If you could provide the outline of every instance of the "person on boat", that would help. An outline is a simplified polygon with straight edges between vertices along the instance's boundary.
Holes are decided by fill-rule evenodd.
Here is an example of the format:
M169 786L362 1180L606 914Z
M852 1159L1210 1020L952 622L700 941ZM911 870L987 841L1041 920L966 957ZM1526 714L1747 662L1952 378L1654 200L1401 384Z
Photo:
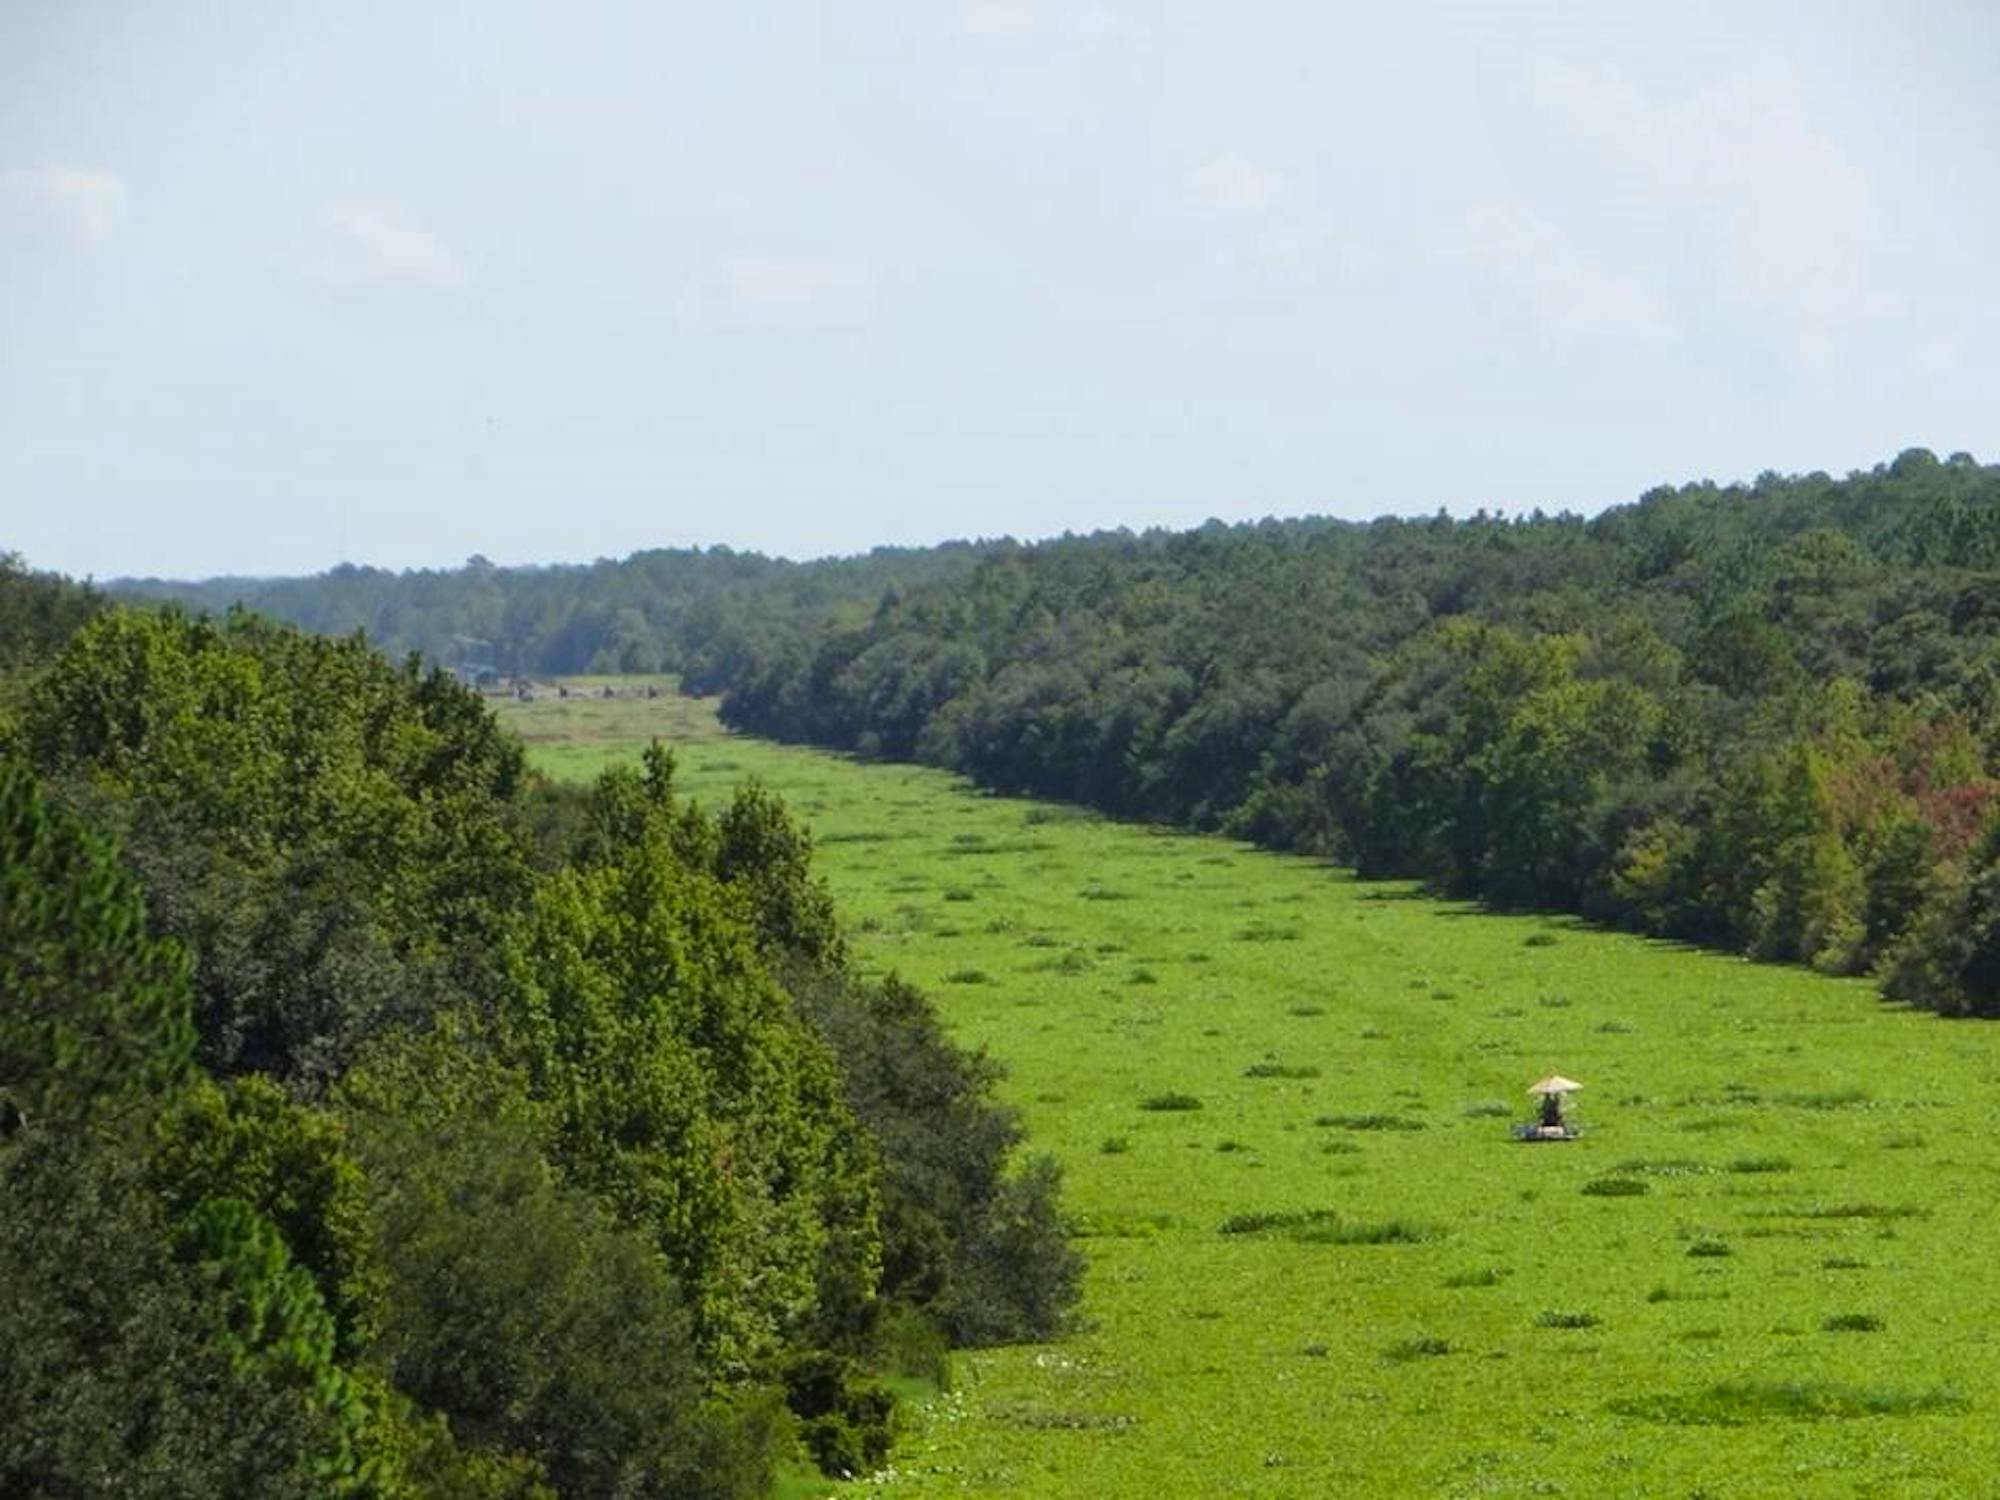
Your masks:
M1540 1118L1540 1125L1544 1128L1563 1128L1561 1098L1559 1094L1551 1092L1542 1095Z

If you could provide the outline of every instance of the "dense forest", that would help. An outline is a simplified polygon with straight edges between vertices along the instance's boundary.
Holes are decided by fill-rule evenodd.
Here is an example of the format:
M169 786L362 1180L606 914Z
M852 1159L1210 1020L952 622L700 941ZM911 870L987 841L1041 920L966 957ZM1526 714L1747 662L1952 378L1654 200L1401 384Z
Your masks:
M1224 831L1504 906L1548 909L1843 973L1878 973L1890 994L1948 1014L2000 1014L2000 468L1915 449L1869 471L1663 488L1600 515L1291 521L980 544L794 566L716 553L649 554L584 572L364 575L271 584L252 598L314 625L391 626L395 599L432 599L431 640L452 621L499 621L501 659L530 662L561 627L511 628L541 599L551 620L603 619L587 589L610 578L649 630L641 658L724 698L728 722L767 735L955 768L994 788L1073 799L1122 815ZM618 666L627 653L606 633L579 640L567 661ZM219 603L237 596L222 582L191 596Z
M888 597L865 626L817 634L758 629L691 669L693 685L726 689L725 719L756 732L949 765L997 788L1075 798L1120 814L1218 829L1507 907L1552 909L1843 973L1879 972L1891 994L1950 1014L2000 1012L2000 524L2000 469L1914 450L1870 473L1662 489L1587 522L1571 516L1289 523L1078 539L988 559L972 579Z
M762 1497L778 1464L810 1458L831 1474L879 1465L894 1432L887 1374L941 1375L945 1345L1043 1337L1064 1326L1079 1270L1060 1223L1054 1167L1021 1156L1017 1121L993 1099L994 1066L951 1045L921 993L857 975L799 825L755 786L711 814L678 797L667 751L573 791L539 779L480 699L447 673L238 611L221 618L126 606L0 560L0 1329L0 1494L28 1497Z

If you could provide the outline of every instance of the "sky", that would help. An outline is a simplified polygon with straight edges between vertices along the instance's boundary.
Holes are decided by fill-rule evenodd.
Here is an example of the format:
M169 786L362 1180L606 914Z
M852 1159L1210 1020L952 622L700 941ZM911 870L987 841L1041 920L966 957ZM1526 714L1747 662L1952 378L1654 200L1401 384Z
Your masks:
M1366 4L1319 0L769 0L529 3L525 0L223 0L143 7L124 0L0 0L0 549L79 577L307 573L344 561L395 567L583 561L649 547L720 544L797 557L946 539L1310 514L1600 510L1661 483L1869 467L1912 445L2000 457L2000 8L1986 0Z

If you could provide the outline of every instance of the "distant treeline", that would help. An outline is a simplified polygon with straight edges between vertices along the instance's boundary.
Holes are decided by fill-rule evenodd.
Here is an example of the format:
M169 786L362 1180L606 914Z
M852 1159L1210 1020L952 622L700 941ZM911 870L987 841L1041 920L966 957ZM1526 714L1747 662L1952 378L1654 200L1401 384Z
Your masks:
M692 689L725 692L724 718L761 734L953 767L992 787L1077 800L1118 814L1225 831L1505 906L1551 909L1843 973L1878 972L1891 993L1947 1013L2000 1013L2000 835L1993 823L2000 755L2000 468L1914 449L1871 471L1661 488L1588 521L1571 515L1295 521L972 544L799 565L716 552L647 554L588 570L392 575L342 571L245 596L319 630L352 628L450 657L453 634L486 632L506 664L678 670ZM226 582L163 591L219 605L241 592ZM396 612L421 598L436 612L421 636Z
M992 787L1079 800L1121 815L1184 823L1352 862L1367 876L1409 876L1504 907L1552 909L1843 973L1880 972L1890 993L1947 1013L2000 1013L2000 468L1914 449L1872 472L1662 489L1587 522L1571 516L1212 525L1189 533L1082 537L988 556L974 574L888 595L865 624L719 634L690 684L725 691L724 719L744 730L956 768Z
M1016 1120L993 1100L994 1067L948 1043L923 995L856 974L803 832L774 798L752 787L711 816L678 799L663 750L580 791L539 779L481 701L447 675L240 612L219 619L132 609L0 563L0 1495L28 1497L763 1497L776 1463L802 1453L835 1475L879 1466L892 1434L888 1371L939 1375L944 1345L1037 1337L1058 1330L1075 1295L1078 1261L1062 1233L1053 1166L1019 1159Z
M239 604L326 636L361 633L393 660L414 651L444 667L487 668L504 677L672 672L745 615L810 630L833 620L858 625L890 584L944 582L969 576L985 549L963 542L925 550L882 548L863 556L800 564L725 548L655 550L581 566L500 568L477 556L460 569L395 572L346 564L310 578L218 578L195 583L120 579L110 592L132 600L174 600L218 615Z

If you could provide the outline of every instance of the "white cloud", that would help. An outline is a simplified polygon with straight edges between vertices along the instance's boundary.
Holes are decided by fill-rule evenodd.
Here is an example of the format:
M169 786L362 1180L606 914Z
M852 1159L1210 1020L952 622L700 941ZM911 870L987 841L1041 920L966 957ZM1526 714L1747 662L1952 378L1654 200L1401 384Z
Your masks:
M1212 206L1240 213L1257 212L1269 206L1282 192L1284 184L1280 176L1250 160L1239 151L1224 151L1198 165L1189 175L1190 184L1197 195Z
M1477 208L1466 221L1462 251L1471 259L1486 267L1509 294L1529 307L1552 336L1567 340L1602 338L1663 345L1678 338L1678 330L1660 301L1641 283L1596 266L1561 229L1520 204L1494 203Z
M87 245L107 242L120 228L126 212L127 190L123 179L112 173L66 167L8 168L0 172L0 203L5 205L7 216L34 228L51 229L65 237Z
M324 223L342 233L350 257L343 269L347 274L373 280L455 285L464 278L456 260L437 237L399 222L384 208L367 204L330 205L322 215Z
M1018 34L1031 28L1034 22L1034 13L1028 5L1015 0L972 0L963 10L963 23L966 30L976 35L995 36Z
M1599 71L1545 61L1536 71L1536 94L1546 108L1608 153L1683 217L1688 243L1706 248L1733 294L1780 311L1792 324L1809 359L1845 324L1869 309L1866 272L1872 221L1867 185L1833 138L1810 123L1793 74L1771 68L1724 80L1680 101L1656 101L1624 81Z

